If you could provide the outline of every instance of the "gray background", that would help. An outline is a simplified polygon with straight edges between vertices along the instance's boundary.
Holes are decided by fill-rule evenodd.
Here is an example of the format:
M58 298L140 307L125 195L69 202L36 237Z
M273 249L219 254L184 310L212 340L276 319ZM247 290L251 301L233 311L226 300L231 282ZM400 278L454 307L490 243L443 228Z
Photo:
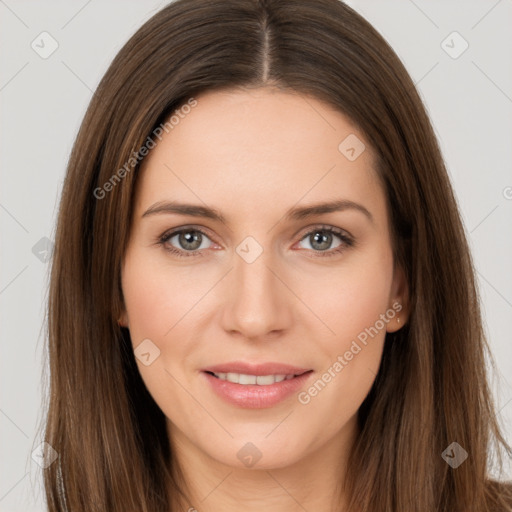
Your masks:
M1 326L0 467L0 511L44 511L39 467L30 456L41 441L35 431L42 417L41 398L44 391L42 375L44 346L43 333L48 277L47 249L51 247L58 202L69 152L91 95L115 54L137 28L167 2L147 1L0 1L0 61L1 149L0 230L2 235L0 281ZM498 369L491 382L507 440L512 443L512 168L512 0L486 1L354 0L347 2L371 22L396 50L419 88L437 132L459 202L478 274L486 327ZM30 46L34 40L39 52L51 50L51 39L39 35L46 30L58 44L57 50L45 59ZM464 39L470 45L464 53L457 55L464 47ZM512 479L510 462L507 466L507 479Z

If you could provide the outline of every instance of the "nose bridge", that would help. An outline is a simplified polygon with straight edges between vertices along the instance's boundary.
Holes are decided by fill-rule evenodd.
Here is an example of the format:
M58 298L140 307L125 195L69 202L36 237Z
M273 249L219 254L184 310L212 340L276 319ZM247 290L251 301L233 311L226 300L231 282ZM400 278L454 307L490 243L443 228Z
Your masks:
M290 318L286 293L286 288L274 274L275 260L271 250L263 247L250 236L237 247L234 257L234 268L229 281L229 300L225 303L224 321L226 330L237 330L246 337L253 337L264 336L272 331L286 329L288 320Z

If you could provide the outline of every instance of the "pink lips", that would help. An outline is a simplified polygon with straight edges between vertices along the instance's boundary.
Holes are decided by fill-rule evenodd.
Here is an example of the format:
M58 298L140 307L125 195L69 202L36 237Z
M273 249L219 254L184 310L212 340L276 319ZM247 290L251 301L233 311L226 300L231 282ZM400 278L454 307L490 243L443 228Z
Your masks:
M277 363L273 362L257 364L250 363L246 363L239 361L234 362L226 363L205 368L202 370L217 373L233 373L253 375L257 376L270 375L300 375L310 370L285 364Z
M298 367L277 363L254 364L239 362L233 362L212 366L204 369L201 373L217 395L230 404L249 409L258 409L272 407L300 390L314 371ZM222 380L207 372L222 373L240 373L258 376L269 375L295 375L295 378L268 385L240 384Z

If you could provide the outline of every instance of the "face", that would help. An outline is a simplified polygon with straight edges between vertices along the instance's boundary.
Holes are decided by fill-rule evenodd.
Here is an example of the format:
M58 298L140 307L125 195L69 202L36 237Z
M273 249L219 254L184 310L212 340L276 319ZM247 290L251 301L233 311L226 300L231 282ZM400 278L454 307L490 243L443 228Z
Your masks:
M196 97L197 103L150 151L140 172L129 244L123 263L121 279L126 308L119 322L129 328L139 370L148 390L167 418L170 439L203 457L234 467L280 468L301 462L326 447L342 445L355 432L357 411L368 393L378 371L386 333L399 329L406 322L405 287L401 269L394 270L386 197L374 169L374 155L365 137L340 113L315 98L272 89L257 89L248 91L210 92ZM337 202L339 207L310 210L310 206ZM267 375L288 375L279 383L280 377L260 378ZM291 365L283 368L264 364ZM180 210L182 204L194 206Z

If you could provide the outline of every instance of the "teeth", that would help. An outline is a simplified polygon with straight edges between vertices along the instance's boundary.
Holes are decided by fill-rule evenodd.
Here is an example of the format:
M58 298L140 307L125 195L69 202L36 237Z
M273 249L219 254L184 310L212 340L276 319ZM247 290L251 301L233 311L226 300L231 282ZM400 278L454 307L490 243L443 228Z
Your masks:
M245 374L231 373L214 373L215 376L222 380L228 381L234 383L238 383L244 385L250 384L255 385L269 385L280 382L284 380L288 380L292 379L295 375L274 375L258 376Z

